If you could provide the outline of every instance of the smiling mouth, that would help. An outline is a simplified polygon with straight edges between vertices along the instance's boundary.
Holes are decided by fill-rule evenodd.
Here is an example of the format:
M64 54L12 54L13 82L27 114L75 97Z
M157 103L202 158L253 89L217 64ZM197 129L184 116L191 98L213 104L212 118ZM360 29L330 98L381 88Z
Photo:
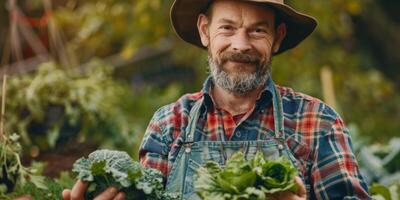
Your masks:
M228 61L234 64L249 65L253 65L256 63L252 62L242 61L234 60L230 60Z

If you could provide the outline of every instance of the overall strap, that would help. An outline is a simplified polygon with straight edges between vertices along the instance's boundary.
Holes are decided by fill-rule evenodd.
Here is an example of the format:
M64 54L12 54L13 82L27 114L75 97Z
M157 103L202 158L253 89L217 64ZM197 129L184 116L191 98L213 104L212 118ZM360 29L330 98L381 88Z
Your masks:
M278 143L278 146L279 154L283 156L284 152L288 153L289 157L291 157L289 154L290 152L285 142L284 125L283 107L282 102L281 96L279 92L274 83L272 83L272 91L273 95L272 96L273 106L274 126L274 134L275 139Z
M194 136L197 124L200 114L200 110L204 100L203 96L201 99L200 99L196 102L195 103L190 111L188 119L188 125L186 128L186 130L183 138L185 143L190 143L194 142Z
M194 141L194 135L196 128L197 122L200 115L200 109L203 102L203 97L196 102L194 104L189 113L188 120L188 124L185 130L185 133L182 134L183 140L183 147L179 151L174 164L168 177L167 182L167 186L166 184L167 191L176 192L180 192L182 195L180 199L184 199L184 193L185 187L188 187L186 182L187 178L187 174L189 163L189 159L192 155L191 154L191 146Z
M273 106L274 126L275 138L282 142L285 140L284 130L284 126L283 109L281 96L274 83L272 86L273 94L272 96Z
M287 145L285 141L284 125L283 106L281 96L275 85L273 85L273 93L274 119L275 133L275 137L278 142L278 148L280 155L286 154L287 155L289 159L296 168L298 168L297 162L295 157L293 153ZM303 182L305 181L303 176L301 173L300 176L302 178Z

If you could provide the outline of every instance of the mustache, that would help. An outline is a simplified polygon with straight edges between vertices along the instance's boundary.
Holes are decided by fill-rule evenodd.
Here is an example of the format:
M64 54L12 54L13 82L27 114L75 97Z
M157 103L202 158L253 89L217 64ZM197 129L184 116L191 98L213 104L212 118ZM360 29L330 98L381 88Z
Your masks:
M224 63L228 61L240 62L245 63L253 63L257 64L261 63L261 58L258 56L253 54L235 53L230 52L226 52L226 53L221 54L221 62Z

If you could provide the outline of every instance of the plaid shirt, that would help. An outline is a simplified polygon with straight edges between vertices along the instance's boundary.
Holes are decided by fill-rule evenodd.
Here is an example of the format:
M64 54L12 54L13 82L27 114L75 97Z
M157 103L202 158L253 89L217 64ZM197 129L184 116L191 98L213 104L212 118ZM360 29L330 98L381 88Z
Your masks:
M284 120L285 140L290 150L296 158L300 173L305 176L305 184L311 186L309 199L369 199L367 186L359 171L357 162L352 150L351 138L342 120L336 112L318 99L294 91L286 87L276 86L282 98ZM204 102L197 126L197 130L203 130L195 133L195 141L212 140L210 141L220 140L219 132L223 131L226 140L234 141L241 140L256 140L259 133L262 139L273 137L274 133L274 122L272 106L272 93L271 87L273 83L270 78L253 108L243 116L239 122L235 123L234 116L222 109L215 107L209 92L213 81L209 77L204 84L202 91L192 94L186 94L177 101L161 108L155 113L147 129L139 151L140 162L144 166L158 169L167 177L183 141L182 136L188 123L188 117L190 110L194 103L204 96Z

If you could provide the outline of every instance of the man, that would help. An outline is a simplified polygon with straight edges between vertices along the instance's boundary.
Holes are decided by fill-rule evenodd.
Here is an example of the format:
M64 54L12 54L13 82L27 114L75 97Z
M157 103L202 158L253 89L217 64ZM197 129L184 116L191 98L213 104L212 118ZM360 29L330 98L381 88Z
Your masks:
M165 176L167 190L182 193L185 199L198 199L193 186L193 176L197 168L207 160L214 160L222 165L235 151L243 151L247 157L252 157L258 151L263 151L268 159L274 159L280 156L286 156L298 170L299 176L295 180L299 187L298 193L289 192L270 197L276 199L369 199L366 185L359 171L358 166L351 148L351 139L340 117L330 108L318 99L296 92L289 88L274 85L271 75L271 57L294 47L307 37L315 28L316 22L313 18L295 11L280 0L175 0L171 12L173 26L180 37L190 43L208 50L210 75L200 92L183 96L177 102L164 106L155 113L148 127L139 152L142 165L160 170ZM88 186L84 183L78 182L72 191L64 191L64 199L79 198ZM102 199L123 199L124 195L111 188L97 198Z

